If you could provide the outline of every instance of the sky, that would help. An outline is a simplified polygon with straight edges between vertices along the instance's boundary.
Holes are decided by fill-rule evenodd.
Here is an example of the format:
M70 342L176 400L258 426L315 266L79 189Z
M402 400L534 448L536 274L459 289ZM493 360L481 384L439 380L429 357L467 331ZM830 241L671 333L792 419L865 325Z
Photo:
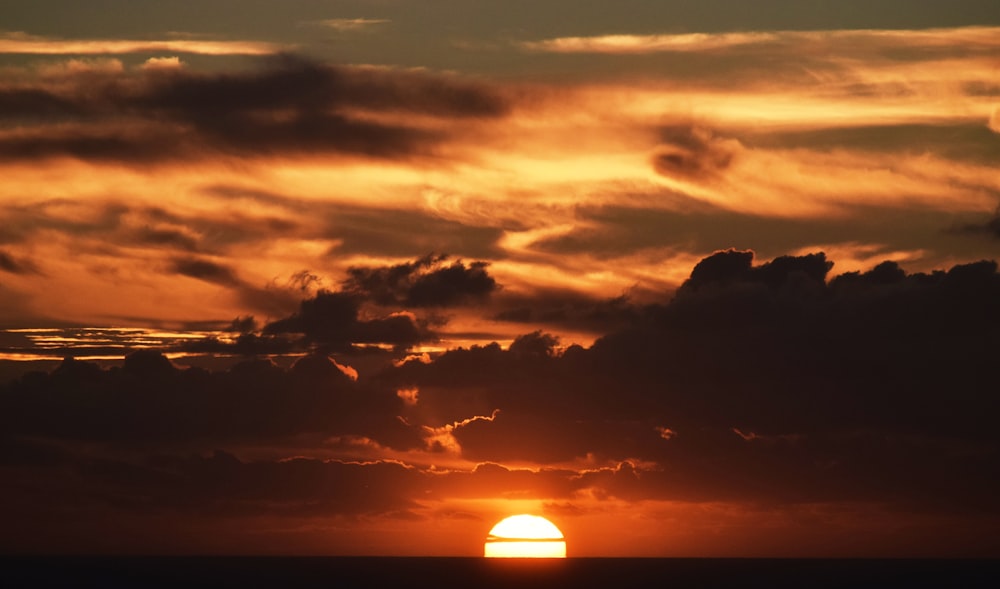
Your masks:
M156 0L3 0L0 15L0 446L2 551L54 553L479 555L492 524L513 513L544 514L564 531L570 556L1000 556L996 364L1000 338L1000 10L994 1L852 0L487 1L483 0L202 0L191 4Z

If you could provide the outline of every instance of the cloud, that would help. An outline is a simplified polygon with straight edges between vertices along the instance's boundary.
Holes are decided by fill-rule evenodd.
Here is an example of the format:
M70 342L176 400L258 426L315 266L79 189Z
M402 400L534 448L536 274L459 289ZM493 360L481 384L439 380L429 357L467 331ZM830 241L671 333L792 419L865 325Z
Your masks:
M395 383L419 388L423 411L440 412L458 391L475 391L478 408L500 409L496 419L465 424L452 433L465 457L482 461L521 461L561 464L588 457L653 461L670 474L672 493L710 493L719 498L753 495L760 500L906 500L925 509L959 498L981 505L987 495L965 492L971 486L996 487L1000 479L980 475L976 464L999 443L983 413L992 412L995 399L984 392L989 382L990 325L998 314L996 298L1000 284L994 261L959 265L946 272L908 274L891 261L864 272L852 272L827 280L832 264L822 253L779 257L755 266L752 251L723 251L703 259L668 304L643 307L631 327L607 334L587 350L578 346L554 354L551 342L539 346L543 353L523 354L520 343L449 351L430 363L409 362L394 370ZM954 473L947 483L919 493L906 491L945 470ZM880 435L893 440L871 456L860 449ZM738 445L746 439L762 444L753 448ZM882 476L879 491L869 486ZM539 334L520 342L540 341ZM963 466L949 471L951 461Z
M410 313L395 313L371 319L359 319L363 299L352 293L342 292L320 291L315 297L302 301L299 311L291 316L268 324L263 330L264 334L302 334L307 341L340 350L349 349L352 344L387 344L404 349L425 341L432 341L437 337Z
M307 23L329 28L338 32L353 32L367 30L392 22L387 19L355 18L336 18L314 21Z
M704 259L693 268L689 279L682 284L679 292L683 295L687 291L714 287L718 285L726 286L736 283L761 282L772 288L778 288L793 280L802 280L817 284L825 284L827 274L833 267L833 262L827 260L824 253L807 254L802 256L782 256L756 267L752 266L754 251L745 251L729 250L716 253Z
M216 263L200 259L189 258L174 260L171 267L172 271L181 275L227 286L235 286L241 283L232 269Z
M9 162L61 157L100 161L146 162L199 159L209 154L250 157L346 154L375 158L402 158L424 153L450 135L445 128L418 127L405 120L381 121L365 114L410 115L448 119L502 117L507 108L505 99L491 88L445 76L385 69L324 66L288 55L272 58L264 69L230 74L213 74L159 67L136 74L69 75L68 79L56 87L37 79L34 84L0 87L0 103L6 106L0 117L34 120L33 125L0 133L0 158ZM47 118L63 122L58 125L46 125Z
M834 44L841 48L862 47L866 50L917 47L954 47L965 45L980 51L1000 46L996 39L999 29L992 27L964 27L947 29L901 30L880 30L876 29L817 31L766 31L641 35L629 34L564 37L521 43L522 48L532 51L559 53L584 53L637 54L667 52L709 52L736 49L744 51L755 46L796 45L812 49Z
M169 69L167 70L178 69L185 66L179 57L174 56L170 57L152 57L147 59L140 67L145 70L158 70Z
M62 522L80 521L67 515L99 512L108 523L153 514L206 518L264 516L287 522L314 517L415 517L432 506L478 499L546 499L573 507L645 510L652 504L741 505L782 512L801 505L866 506L958 524L966 517L994 517L1000 480L992 466L997 449L993 327L1000 318L1000 274L991 260L928 273L909 273L892 261L830 278L832 263L822 252L757 261L750 250L724 250L703 258L672 297L634 309L633 319L590 345L562 347L559 338L541 331L524 334L508 345L471 346L393 365L387 358L368 371L321 353L311 353L285 369L266 359L246 359L226 370L182 369L154 350L131 353L118 368L65 359L53 373L32 373L0 388L0 469L21 483L4 488L4 506L26 506L33 522L52 504L67 510ZM323 291L303 302L298 312L256 337L277 337L293 327L317 342L344 344L398 328L383 317L359 316L365 300L357 293ZM70 491L90 504L61 500ZM72 486L54 484L72 472ZM256 324L243 320L238 327L253 330Z
M120 369L106 370L91 362L66 359L50 374L36 374L4 390L3 403L8 414L4 421L5 436L41 436L51 439L99 442L110 447L176 448L267 443L290 444L299 436L316 435L323 437L355 435L378 441L383 447L413 447L421 444L418 433L396 419L403 405L393 392L358 384L356 370L323 355L305 355L285 370L267 360L251 359L236 363L227 371L211 372L199 369L179 369L157 351L141 350L128 354ZM34 391L36 396L21 396L28 391Z
M653 165L657 173L667 176L697 179L701 180L708 179L723 173L744 148L737 140L716 137L708 130L695 127L676 127L664 130L664 143L657 147L653 159Z
M383 268L355 267L348 269L349 278L344 283L345 290L367 297L379 304L419 307L444 307L467 302L481 301L498 288L496 281L487 273L487 262L473 262L468 266L459 260L446 265L447 256L442 255L436 256L430 255L415 261Z
M1000 240L1000 206L990 219L982 223L972 223L962 224L951 229L952 232L960 234L984 234Z
M385 344L402 350L424 342L435 341L438 336L429 328L432 323L444 323L440 317L419 317L406 309L436 308L454 306L483 300L498 286L486 270L487 264L478 260L467 265L459 260L446 265L447 256L428 255L413 262L381 267L352 267L348 269L348 279L342 282L342 289L337 291L321 289L312 297L302 301L296 314L267 324L263 330L263 335L302 334L308 343L345 350L356 344ZM382 308L377 313L368 309L372 304Z
M174 52L207 55L269 55L289 50L288 46L271 43L248 41L179 40L175 39L155 40L87 39L63 39L32 35L21 32L0 33L0 54L71 55L147 53Z
M699 33L664 35L633 35L627 34L584 37L563 37L531 42L521 42L521 47L533 51L560 53L589 53L634 54L668 51L699 51L716 50L765 43L773 43L781 38L778 33L762 32L745 32L741 33L719 33L713 34Z
M0 250L0 271L7 272L13 274L41 274L37 265L29 259L22 259L16 258L5 251Z

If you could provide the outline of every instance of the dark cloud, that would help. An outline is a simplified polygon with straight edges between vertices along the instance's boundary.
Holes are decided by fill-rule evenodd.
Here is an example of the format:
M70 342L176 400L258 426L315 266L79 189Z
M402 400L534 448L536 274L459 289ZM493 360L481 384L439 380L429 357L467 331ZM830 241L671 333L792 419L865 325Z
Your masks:
M846 149L853 148L871 152L913 153L920 154L932 153L951 159L983 163L995 162L1000 155L1000 136L984 125L976 123L944 125L914 124L852 126L810 130L801 130L777 132L772 128L765 133L748 133L740 135L740 141L750 147L791 149L800 148L819 150Z
M908 273L893 261L830 278L831 263L822 252L755 263L753 252L726 249L704 258L670 299L638 308L629 323L599 338L590 348L561 346L557 338L540 330L521 335L506 350L497 344L463 348L357 375L328 355L312 352L285 369L265 359L248 359L222 371L178 368L156 351L132 353L118 369L68 359L51 373L31 373L0 389L0 470L18 485L4 487L2 506L37 521L50 505L61 506L63 517L100 512L114 521L124 513L232 514L268 513L276 517L407 512L423 501L454 497L530 497L570 503L581 496L603 499L748 502L767 508L815 504L881 505L897 513L928 514L945 522L997 515L995 498L1000 488L996 351L1000 346L1000 278L995 261L980 261L929 273ZM418 326L411 316L360 319L364 299L357 293L324 291L303 302L297 314L256 331L245 318L236 323L242 337L276 338L291 330L330 347L368 340L387 342ZM451 452L484 464L474 470L448 472L385 462L322 461L316 455L341 452L375 458L387 450ZM240 448L283 448L301 458L289 461L237 457ZM509 468L512 463L537 465L530 471ZM583 471L565 466L582 462L594 466ZM81 500L96 511L80 511Z
M951 231L958 234L979 234L991 236L996 239L1000 239L1000 206L990 219L983 223L967 223L956 226Z
M225 116L230 112L264 112L288 109L307 112L315 112L349 106L381 111L399 111L449 117L497 117L508 111L504 99L486 88L451 77L422 73L373 68L352 68L324 66L293 55L277 56L265 71L236 74L171 74L154 78L148 90L133 99L132 103L142 107L176 113L178 117L201 121L202 117Z
M529 294L501 294L495 298L497 308L502 309L492 317L498 321L536 326L541 325L551 329L562 327L602 334L619 329L634 322L642 312L643 301L651 294L633 289L617 297L605 298L590 297L580 292L555 289L540 289ZM663 293L658 291L655 296L662 297Z
M0 87L0 117L0 121L31 122L26 132L0 140L0 159L11 161L64 156L88 160L110 160L137 163L202 157L206 152L243 156L343 154L380 158L410 157L425 153L448 134L401 124L375 122L357 114L356 110L417 114L449 119L503 116L508 109L506 99L493 89L448 76L393 70L323 66L294 56L271 57L260 70L228 74L206 74L183 71L69 77L68 83L55 87ZM55 117L63 125L47 126L48 117Z
M693 269L689 278L681 287L681 292L716 286L729 286L735 283L762 283L772 288L779 288L793 280L804 281L816 285L824 285L827 274L833 266L833 262L827 261L824 253L810 254L803 256L782 256L762 265L753 267L754 252L748 251L727 250L713 255L700 261Z
M60 157L69 157L86 160L109 161L120 161L137 164L150 163L166 158L190 157L196 153L195 146L186 142L183 138L166 133L159 129L147 129L137 133L118 132L96 129L75 128L71 130L61 129L49 132L3 138L0 142L0 162L26 161Z
M737 140L718 137L712 131L700 127L686 126L665 128L662 133L662 143L656 150L652 161L654 169L662 175L698 179L710 179L725 171L743 148Z
M171 265L171 271L181 275L226 286L237 286L240 281L233 270L229 267L205 260L192 258L174 260Z
M967 259L983 255L983 240L969 239L970 235L984 234L983 226L989 221L982 216L950 215L931 208L904 208L860 205L841 207L844 214L823 218L779 218L727 211L705 204L666 195L674 206L666 210L617 206L576 208L579 228L568 234L538 241L533 246L545 252L571 254L583 252L602 259L611 259L639 251L652 257L665 248L705 253L728 248L735 244L751 244L759 256L772 257L821 244L871 244L870 255L874 256L900 250L923 251L927 263L947 263L956 256Z
M59 96L49 91L39 88L0 88L0 120L37 119L48 119L52 117L80 116L87 110L78 102L72 99Z
M668 303L640 308L632 325L600 338L589 350L574 346L557 355L553 341L538 333L517 341L506 351L496 345L449 351L430 364L407 362L390 375L399 384L419 388L426 410L442 412L458 401L484 415L498 409L495 419L471 421L453 432L467 456L477 460L554 462L591 456L614 460L636 458L658 462L672 479L662 492L730 498L739 495L765 501L852 500L896 501L935 510L943 504L988 507L987 497L1000 487L1000 471L987 464L1000 447L990 416L1000 409L992 367L1000 312L1000 277L993 262L958 265L946 272L908 274L891 261L863 273L848 273L827 281L832 264L822 253L782 257L754 266L752 252L729 250L705 258Z
M226 371L213 372L197 368L179 369L157 351L139 351L129 354L121 367L102 368L95 363L66 359L51 374L31 373L10 384L3 392L3 431L6 436L40 436L44 438L96 442L118 447L169 448L211 448L213 444L268 443L288 443L297 436L316 433L322 436L353 435L379 441L384 446L406 448L420 443L416 433L396 419L402 404L393 392L373 390L357 383L353 371L322 355L307 355L285 370L267 360L251 359L236 364Z
M263 335L302 334L307 343L330 347L337 350L347 350L358 344L389 344L398 349L405 349L423 342L435 341L437 337L430 328L431 323L441 323L438 317L420 317L406 310L449 306L482 300L499 287L486 270L487 263L479 261L446 263L447 257L429 255L413 262L384 267L355 267L348 270L349 278L342 283L342 291L323 290L300 303L298 313L265 325ZM372 304L399 310L378 315L362 311Z
M316 296L301 302L299 311L291 316L268 324L263 331L265 335L294 333L305 335L306 341L340 350L348 349L355 344L389 344L399 348L407 348L421 342L434 340L435 336L411 314L400 313L372 319L361 319L359 315L363 299L356 294L343 292L320 291Z
M372 209L337 206L330 209L327 216L326 236L343 242L330 253L341 254L363 253L367 255L409 256L416 251L438 251L457 252L467 256L501 258L506 254L496 245L504 232L505 227L471 225L414 210Z
M444 307L469 302L482 301L499 287L487 271L488 263L480 261L472 262L468 266L460 260L447 264L447 255L429 255L410 263L405 263L383 268L353 267L348 270L349 277L344 284L345 290L365 297L381 305L397 305L415 307Z
M0 249L0 271L16 274L41 274L37 265L29 259L23 258L17 258Z
M197 240L191 236L181 231L170 229L156 229L145 227L138 231L136 235L136 240L142 244L157 246L163 246L167 248L188 251L196 251L198 248Z

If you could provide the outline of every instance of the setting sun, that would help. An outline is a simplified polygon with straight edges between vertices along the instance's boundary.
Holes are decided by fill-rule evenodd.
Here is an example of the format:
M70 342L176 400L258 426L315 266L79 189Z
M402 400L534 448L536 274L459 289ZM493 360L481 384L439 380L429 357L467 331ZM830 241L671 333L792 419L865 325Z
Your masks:
M562 533L551 521L539 516L522 514L508 517L496 524L491 530L486 540L484 553L485 557L528 558L566 558L566 544Z

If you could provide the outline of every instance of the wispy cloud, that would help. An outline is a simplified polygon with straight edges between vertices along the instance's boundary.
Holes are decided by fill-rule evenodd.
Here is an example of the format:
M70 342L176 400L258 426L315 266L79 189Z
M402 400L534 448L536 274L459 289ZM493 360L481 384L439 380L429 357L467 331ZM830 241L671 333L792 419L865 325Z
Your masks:
M273 54L292 49L290 46L265 42L242 40L231 41L221 40L168 39L138 40L116 39L66 39L31 35L21 32L0 33L0 54L78 55L145 53L154 52L183 53L209 55L264 55Z
M335 18L313 21L309 21L305 24L320 26L332 29L339 32L350 32L367 30L392 22L388 19L354 18Z
M529 50L558 53L613 53L618 54L659 52L664 51L700 51L730 47L755 43L774 42L780 38L776 33L749 32L741 33L708 34L700 33L664 35L639 35L623 34L592 36L577 36L563 37L520 43L521 47Z
M960 44L971 49L982 49L1000 47L1000 27L964 27L950 29L896 30L780 31L640 35L630 34L616 34L589 36L567 36L519 43L526 50L559 53L589 53L634 54L664 52L687 52L710 51L755 45L782 44L808 44L814 47L834 43L845 46L852 45L859 49L868 49L875 45L887 47L940 47Z

